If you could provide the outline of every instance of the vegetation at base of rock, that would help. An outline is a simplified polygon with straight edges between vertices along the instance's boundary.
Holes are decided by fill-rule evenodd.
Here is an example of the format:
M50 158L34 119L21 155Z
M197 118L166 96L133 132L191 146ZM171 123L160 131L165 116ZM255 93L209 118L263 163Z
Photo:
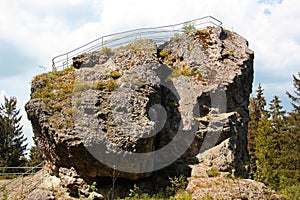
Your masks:
M7 200L8 198L8 191L7 186L4 186L2 190L3 190L4 194L3 195L2 200Z
M0 155L0 167L13 167L24 166L27 161L25 157L26 153L27 144L26 143L27 137L26 139L21 129L24 128L20 124L22 116L20 116L20 111L17 107L17 99L14 97L9 97L11 98L4 97L4 103L0 105L0 150L1 148ZM2 169L1 171L2 173L9 172L15 172L15 168L8 171L8 169Z
M281 102L278 96L274 96L274 97L269 104L269 109L265 109L266 102L264 99L262 87L259 84L256 97L250 98L250 114L251 120L249 123L249 133L248 137L249 143L249 150L252 162L251 163L251 170L255 180L263 182L268 186L277 191L288 199L299 199L300 195L298 191L300 191L300 73L298 73L299 78L293 76L294 87L295 89L294 94L287 92L288 97L290 98L294 109L287 114L281 105Z
M192 199L191 194L185 193L184 190L185 189L187 185L187 181L185 176L181 175L178 177L169 177L170 186L167 186L165 189L160 191L159 193L150 195L151 194L145 193L141 193L139 188L135 184L134 186L129 192L129 196L123 199L124 200L173 200L177 199L180 200L190 200ZM175 197L176 194L176 198Z
M39 148L37 146L33 146L30 148L29 159L28 165L34 167L40 165L44 160L43 155Z
M220 175L220 173L217 167L212 167L210 170L206 171L206 172L209 178L210 177L216 177Z

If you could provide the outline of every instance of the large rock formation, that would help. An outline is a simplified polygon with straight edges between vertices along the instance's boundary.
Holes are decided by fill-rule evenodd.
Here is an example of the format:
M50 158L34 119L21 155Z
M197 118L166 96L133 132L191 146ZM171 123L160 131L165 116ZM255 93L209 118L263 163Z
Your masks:
M31 99L25 107L33 127L35 141L46 157L50 169L57 174L72 168L84 181L94 177L110 177L116 174L120 178L137 180L157 175L153 171L168 169L173 175L182 173L188 176L192 173L191 169L208 169L214 166L223 172L234 173L232 175L247 176L247 123L249 119L248 110L249 96L251 92L253 76L253 53L248 47L247 41L236 33L217 28L211 28L195 31L175 37L159 47L150 40L138 40L127 46L112 50L107 48L91 53L83 54L73 59L73 67L60 71L39 75L32 82Z

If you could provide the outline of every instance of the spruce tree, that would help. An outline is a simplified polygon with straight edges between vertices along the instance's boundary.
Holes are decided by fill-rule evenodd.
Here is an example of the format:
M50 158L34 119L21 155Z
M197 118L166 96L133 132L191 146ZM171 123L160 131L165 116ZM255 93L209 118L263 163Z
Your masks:
M279 96L274 96L269 105L270 109L260 120L258 125L257 134L255 138L256 145L255 149L255 153L257 170L255 174L256 180L261 181L268 185L273 189L278 189L280 185L280 178L282 175L282 158L285 156L282 151L285 135L286 128L285 121L285 115L286 111L282 110L281 102L278 97Z
M298 72L298 74L299 78L297 78L294 74L293 77L293 85L295 88L294 92L296 94L294 95L287 91L286 93L291 100L291 103L294 108L294 112L299 113L300 113L300 72Z
M250 163L251 177L256 171L256 165L255 146L256 146L255 142L255 138L257 135L257 131L259 124L260 119L267 114L265 109L266 103L265 99L263 95L263 90L261 84L259 84L258 88L256 91L256 97L254 97L250 98L249 113L251 119L249 123L248 124L248 149L250 157Z
M293 74L293 84L295 88L294 94L287 92L288 97L291 99L291 103L294 108L289 114L287 121L287 128L286 135L284 138L283 154L285 155L282 161L282 168L284 172L284 176L281 177L282 185L298 184L300 190L300 72L298 73L299 79Z
M26 139L22 131L22 127L20 124L21 117L20 114L20 110L18 110L16 106L17 104L17 99L14 97L9 98L4 97L4 104L0 104L0 150L1 148L0 155L0 167L10 167L21 166L25 164L26 160L24 158L27 144L25 143Z
M35 167L36 166L40 164L44 161L42 152L38 148L37 146L32 146L30 150L29 159L30 159L29 162L29 166Z

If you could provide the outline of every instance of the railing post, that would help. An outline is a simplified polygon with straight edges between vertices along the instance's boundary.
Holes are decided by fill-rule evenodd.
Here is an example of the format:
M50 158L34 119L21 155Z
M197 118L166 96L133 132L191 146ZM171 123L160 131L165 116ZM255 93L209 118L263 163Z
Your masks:
M172 26L173 30L173 37L175 37L175 29L174 25Z
M67 59L66 68L68 68L69 64L68 60L69 58L68 53L67 55Z

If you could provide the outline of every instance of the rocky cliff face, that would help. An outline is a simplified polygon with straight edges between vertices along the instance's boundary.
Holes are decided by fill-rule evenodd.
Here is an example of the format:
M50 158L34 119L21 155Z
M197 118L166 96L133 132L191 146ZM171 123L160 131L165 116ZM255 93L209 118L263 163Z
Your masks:
M218 28L209 28L178 36L158 47L152 40L139 40L127 46L112 50L107 48L91 53L81 55L73 59L73 67L60 71L39 75L32 81L31 98L25 107L32 124L36 143L46 156L48 165L52 172L63 177L70 173L87 180L97 177L112 177L115 173L120 179L135 180L157 180L161 174L168 175L184 174L188 176L216 167L220 171L239 176L247 176L247 123L249 119L248 110L249 96L251 92L253 77L253 53L248 47L247 41L238 34ZM75 187L83 187L85 181L79 181Z

